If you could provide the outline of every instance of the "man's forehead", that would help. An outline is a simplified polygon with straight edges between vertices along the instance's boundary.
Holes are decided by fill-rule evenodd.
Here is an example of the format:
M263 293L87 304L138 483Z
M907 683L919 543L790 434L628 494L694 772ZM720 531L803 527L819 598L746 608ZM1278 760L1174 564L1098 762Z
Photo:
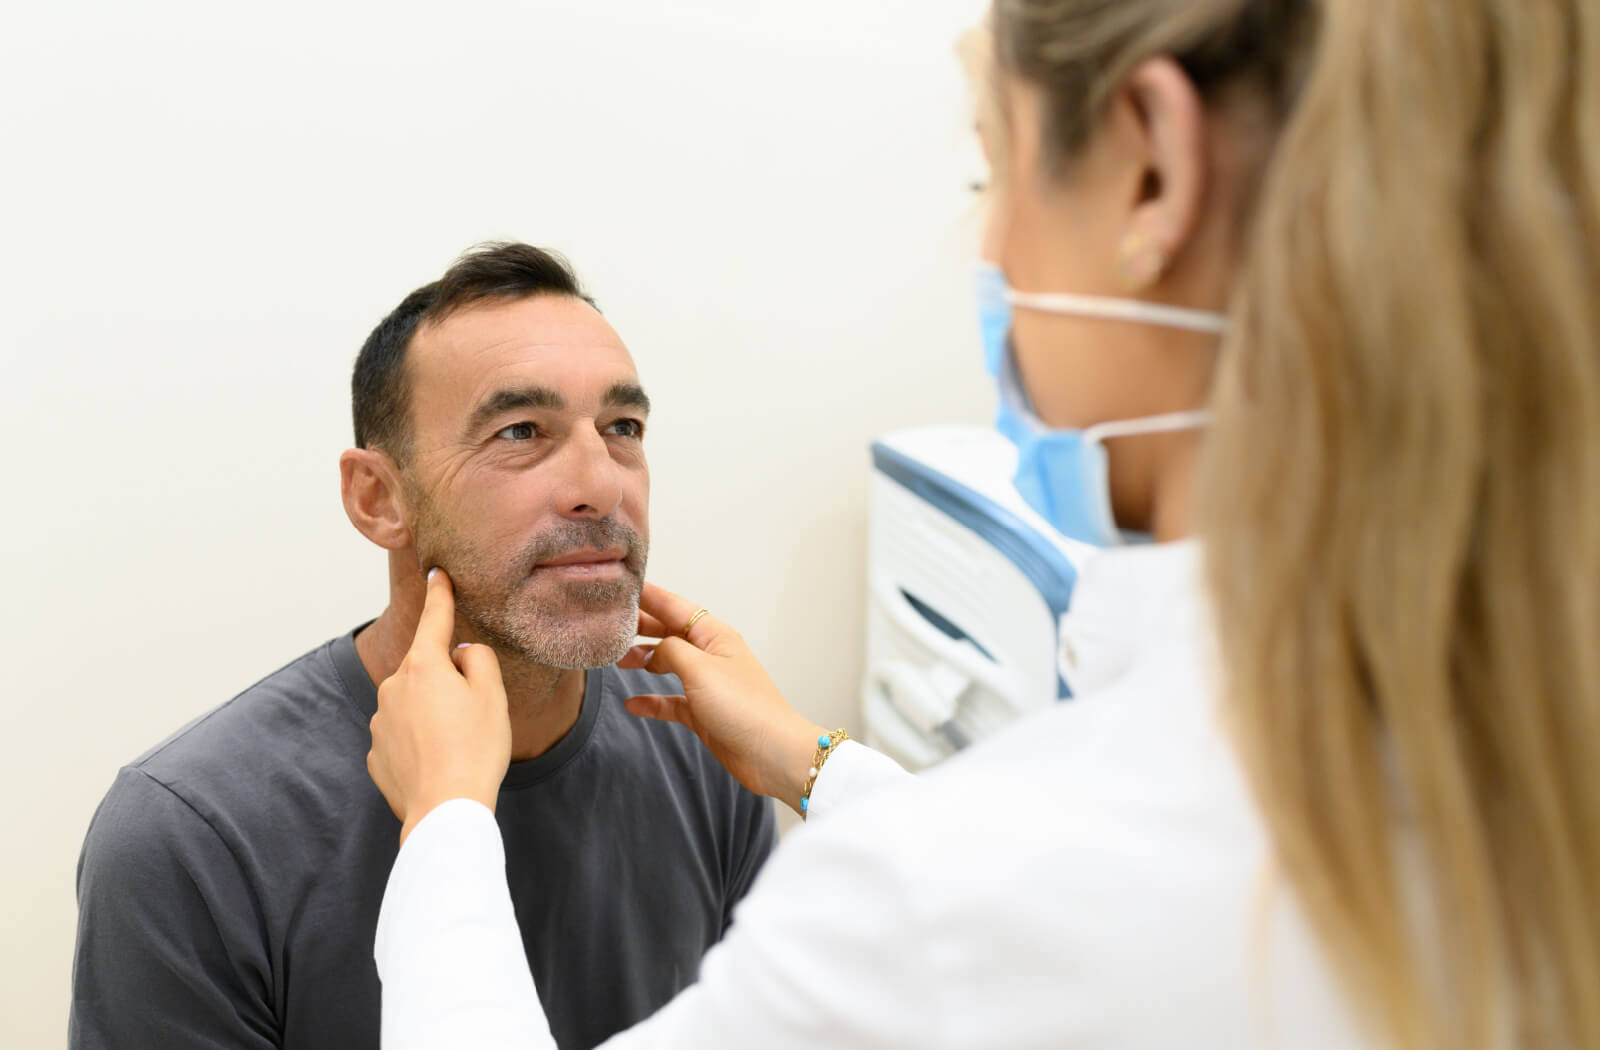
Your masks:
M513 380L530 381L556 386L597 384L600 388L635 374L631 355L615 331L595 309L579 298L563 295L542 295L512 300L489 300L463 307L438 322L420 326L411 344L408 361L416 392L453 393L452 401L490 386Z

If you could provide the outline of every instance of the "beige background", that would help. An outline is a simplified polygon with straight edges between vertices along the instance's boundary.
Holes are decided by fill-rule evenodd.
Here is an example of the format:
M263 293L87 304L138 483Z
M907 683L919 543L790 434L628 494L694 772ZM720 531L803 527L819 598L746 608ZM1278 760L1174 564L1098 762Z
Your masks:
M348 370L364 334L408 289L437 275L460 248L486 237L516 237L565 250L633 351L653 397L654 577L738 624L795 701L824 723L852 725L860 664L867 444L877 432L922 421L981 420L989 410L969 292L977 166L953 37L981 11L982 0L715 0L656 2L110 3L34 4L0 36L0 268L5 590L0 690L5 718L0 1047L63 1045L74 925L73 868L87 821L118 766L300 652L378 612L385 597L384 559L348 526L338 500L337 454L348 444Z

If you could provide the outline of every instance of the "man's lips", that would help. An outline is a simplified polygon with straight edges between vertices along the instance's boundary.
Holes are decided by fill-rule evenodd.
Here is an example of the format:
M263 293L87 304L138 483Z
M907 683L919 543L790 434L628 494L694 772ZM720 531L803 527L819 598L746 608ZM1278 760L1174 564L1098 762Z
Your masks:
M603 550L587 549L568 553L559 557L536 563L533 574L572 580L594 580L620 578L626 573L625 552L619 548L610 548Z
M554 565L594 565L599 562L620 562L628 554L619 547L606 547L605 551L574 551L560 557L539 562L536 568L548 568Z

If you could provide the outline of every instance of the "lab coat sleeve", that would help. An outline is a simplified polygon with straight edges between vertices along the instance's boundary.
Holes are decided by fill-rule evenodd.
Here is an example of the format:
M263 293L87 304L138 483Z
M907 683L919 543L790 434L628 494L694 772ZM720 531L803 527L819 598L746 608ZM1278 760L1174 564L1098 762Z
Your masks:
M386 1050L457 1047L472 1050L556 1050L539 1003L509 895L502 839L493 814L480 803L459 798L440 805L417 824L399 851L381 906L374 954L382 984L381 1045Z
M809 823L818 823L842 808L859 802L883 789L909 780L912 776L890 758L853 740L846 740L837 746L836 752L829 757L819 773L808 803L807 819Z
M963 1009L958 989L943 988L924 935L937 920L937 906L923 890L929 880L909 870L904 852L887 846L873 821L840 821L798 830L781 845L737 911L728 935L703 958L698 981L656 1014L605 1043L605 1050L747 1050L808 1050L913 1045L934 1049L948 1044L941 1031L945 1012ZM410 835L393 870L380 917L376 960L383 983L383 1050L419 1050L448 1047L475 1050L549 1050L553 1045L525 962L508 892L497 825L477 803L452 802L430 813Z

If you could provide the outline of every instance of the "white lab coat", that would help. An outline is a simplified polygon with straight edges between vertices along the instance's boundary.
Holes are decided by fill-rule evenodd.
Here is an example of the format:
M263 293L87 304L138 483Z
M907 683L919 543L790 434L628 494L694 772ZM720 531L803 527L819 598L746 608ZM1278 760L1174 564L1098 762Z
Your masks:
M661 1048L800 1050L882 1047L949 1048L1344 1048L1368 1045L1288 888L1271 874L1264 827L1215 716L1214 661L1199 583L1199 549L1193 542L1122 549L1099 556L1081 575L1062 637L1078 698L1024 721L917 778L861 745L842 745L818 778L810 822L785 840L738 909L725 940L705 955L698 981L657 1014L604 1044L610 1050ZM383 1045L387 1050L553 1048L528 970L507 889L497 825L477 803L456 800L421 820L399 855L383 904L375 953L383 985Z

